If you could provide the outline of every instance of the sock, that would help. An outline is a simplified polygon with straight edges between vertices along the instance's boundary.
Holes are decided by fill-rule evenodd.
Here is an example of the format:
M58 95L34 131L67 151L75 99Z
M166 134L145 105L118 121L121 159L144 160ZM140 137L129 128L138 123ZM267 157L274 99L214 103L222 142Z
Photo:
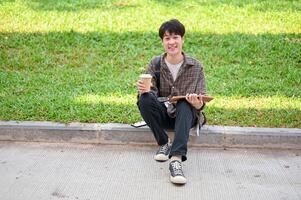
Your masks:
M183 160L181 158L183 157L180 155L174 155L171 157L171 161L177 160L181 162Z
M170 146L171 142L170 138L168 138L168 139L168 143Z

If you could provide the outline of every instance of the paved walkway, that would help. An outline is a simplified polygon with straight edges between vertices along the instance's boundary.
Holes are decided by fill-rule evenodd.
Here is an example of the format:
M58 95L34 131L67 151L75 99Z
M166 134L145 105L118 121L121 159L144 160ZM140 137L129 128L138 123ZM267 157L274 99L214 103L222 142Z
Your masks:
M168 163L157 163L152 158L155 150L155 146L88 145L72 144L28 143L0 142L0 200L53 200L57 199L68 200L130 199L153 199L157 200L164 199L233 200L237 199L242 200L301 200L301 150L282 151L234 149L229 150L215 149L190 149L188 161L184 162L184 170L189 182L184 186L175 186L169 182Z

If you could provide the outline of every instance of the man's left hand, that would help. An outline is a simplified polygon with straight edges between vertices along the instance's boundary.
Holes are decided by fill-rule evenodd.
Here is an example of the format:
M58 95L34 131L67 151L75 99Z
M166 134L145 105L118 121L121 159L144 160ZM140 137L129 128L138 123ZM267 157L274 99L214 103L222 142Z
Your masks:
M203 107L203 102L201 96L198 95L194 93L192 94L188 94L186 95L186 99L191 105L197 109L201 109L202 105Z

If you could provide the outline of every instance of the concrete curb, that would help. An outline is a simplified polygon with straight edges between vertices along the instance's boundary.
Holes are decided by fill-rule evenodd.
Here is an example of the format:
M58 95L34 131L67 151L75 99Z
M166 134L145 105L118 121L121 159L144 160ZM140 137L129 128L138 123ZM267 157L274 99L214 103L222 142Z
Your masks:
M122 124L110 123L106 124L94 123L71 123L67 124L52 122L13 121L0 121L0 141L12 141L35 142L59 142L82 143L105 144L148 144L155 145L155 142L151 132L148 127L134 128L127 124ZM195 131L191 130L191 134L189 141L189 145L199 147L244 148L269 148L292 149L301 149L301 129L293 128L264 128L242 127L216 126L204 126L201 131L201 136L195 136Z

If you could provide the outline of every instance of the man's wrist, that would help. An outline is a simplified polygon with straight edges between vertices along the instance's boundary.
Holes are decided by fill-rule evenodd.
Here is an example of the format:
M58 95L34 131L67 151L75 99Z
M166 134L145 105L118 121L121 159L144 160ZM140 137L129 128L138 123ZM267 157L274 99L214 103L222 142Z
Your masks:
M194 105L194 108L198 110L200 110L202 108L202 104L196 104L198 105Z
M193 106L198 110L201 110L202 106L203 108L203 103L199 103L199 104Z

